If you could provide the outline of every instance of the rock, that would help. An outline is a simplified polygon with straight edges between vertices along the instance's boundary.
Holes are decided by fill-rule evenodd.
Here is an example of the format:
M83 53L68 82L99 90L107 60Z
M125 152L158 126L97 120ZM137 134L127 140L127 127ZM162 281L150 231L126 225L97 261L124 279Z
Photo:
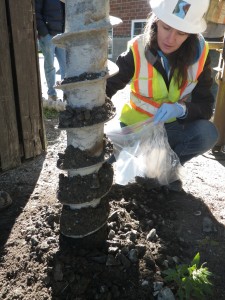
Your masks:
M156 229L155 228L151 229L151 230L148 234L146 238L148 241L153 241L151 240L155 239L156 235Z
M126 257L126 256L120 253L119 252L116 256L116 260L117 258L126 269L130 268L131 264L131 263Z
M204 217L203 220L203 232L209 233L211 232L215 232L217 231L215 226L212 220L208 217Z
M164 285L164 283L160 281L156 281L158 282L154 282L153 285L154 291L158 291L162 290L162 289Z
M128 256L129 260L133 263L136 263L138 260L138 253L137 249L131 249L128 254Z
M108 255L107 261L106 262L106 266L116 266L120 265L120 262L112 255Z
M109 239L113 239L115 236L115 231L111 229L108 236Z
M158 293L157 300L175 300L174 294L172 293L171 289L170 289L167 287L164 288Z

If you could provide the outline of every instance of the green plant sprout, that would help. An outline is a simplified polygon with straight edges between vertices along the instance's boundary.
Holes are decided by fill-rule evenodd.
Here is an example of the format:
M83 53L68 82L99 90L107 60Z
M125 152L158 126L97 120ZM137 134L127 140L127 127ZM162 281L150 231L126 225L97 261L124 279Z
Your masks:
M59 112L52 108L45 108L47 107L43 108L43 110L44 118L49 119L53 119L58 117L59 113Z
M212 284L209 278L212 274L207 267L204 267L205 263L200 266L200 255L201 254L197 253L192 261L190 265L185 264L177 265L175 269L168 268L162 273L166 275L164 278L165 282L175 282L177 290L176 296L180 299L183 300L198 299L196 300L206 299L206 296L212 295Z

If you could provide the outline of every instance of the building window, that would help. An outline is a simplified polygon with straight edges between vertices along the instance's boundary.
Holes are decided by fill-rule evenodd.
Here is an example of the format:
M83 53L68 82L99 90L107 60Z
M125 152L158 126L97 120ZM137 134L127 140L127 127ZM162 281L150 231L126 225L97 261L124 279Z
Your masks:
M108 58L112 58L113 54L113 28L112 28L108 30Z
M133 38L138 35L143 33L144 28L146 24L146 19L141 19L137 20L132 20L131 36L131 38Z

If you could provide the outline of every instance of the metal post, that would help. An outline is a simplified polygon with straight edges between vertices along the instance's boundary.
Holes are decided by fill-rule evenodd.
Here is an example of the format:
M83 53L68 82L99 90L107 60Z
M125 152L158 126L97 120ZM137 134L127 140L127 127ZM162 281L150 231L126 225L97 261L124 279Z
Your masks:
M222 47L222 51L220 51L220 57L219 61L217 81L218 83L218 89L216 99L215 113L214 114L213 122L217 128L219 132L219 138L216 145L212 150L213 154L219 153L224 151L225 139L225 72L224 68L225 52L225 44L223 41Z

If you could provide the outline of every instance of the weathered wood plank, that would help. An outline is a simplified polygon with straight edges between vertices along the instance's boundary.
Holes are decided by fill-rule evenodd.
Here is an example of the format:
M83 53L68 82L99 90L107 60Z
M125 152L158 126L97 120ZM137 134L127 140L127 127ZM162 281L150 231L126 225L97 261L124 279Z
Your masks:
M13 83L11 67L10 50L9 44L8 27L7 25L5 1L0 1L0 35L1 39L0 46L0 54L1 58L0 63L0 168L4 170L16 167L20 165L20 150L17 127L16 112L14 98Z
M30 158L40 154L44 149L44 134L41 101L40 102L41 89L38 75L36 42L34 24L34 5L33 0L19 0L21 1L8 0L11 23L14 55L16 75L17 80L18 98L16 101L18 104L21 124L22 132L21 138L23 142L24 150L24 158Z

